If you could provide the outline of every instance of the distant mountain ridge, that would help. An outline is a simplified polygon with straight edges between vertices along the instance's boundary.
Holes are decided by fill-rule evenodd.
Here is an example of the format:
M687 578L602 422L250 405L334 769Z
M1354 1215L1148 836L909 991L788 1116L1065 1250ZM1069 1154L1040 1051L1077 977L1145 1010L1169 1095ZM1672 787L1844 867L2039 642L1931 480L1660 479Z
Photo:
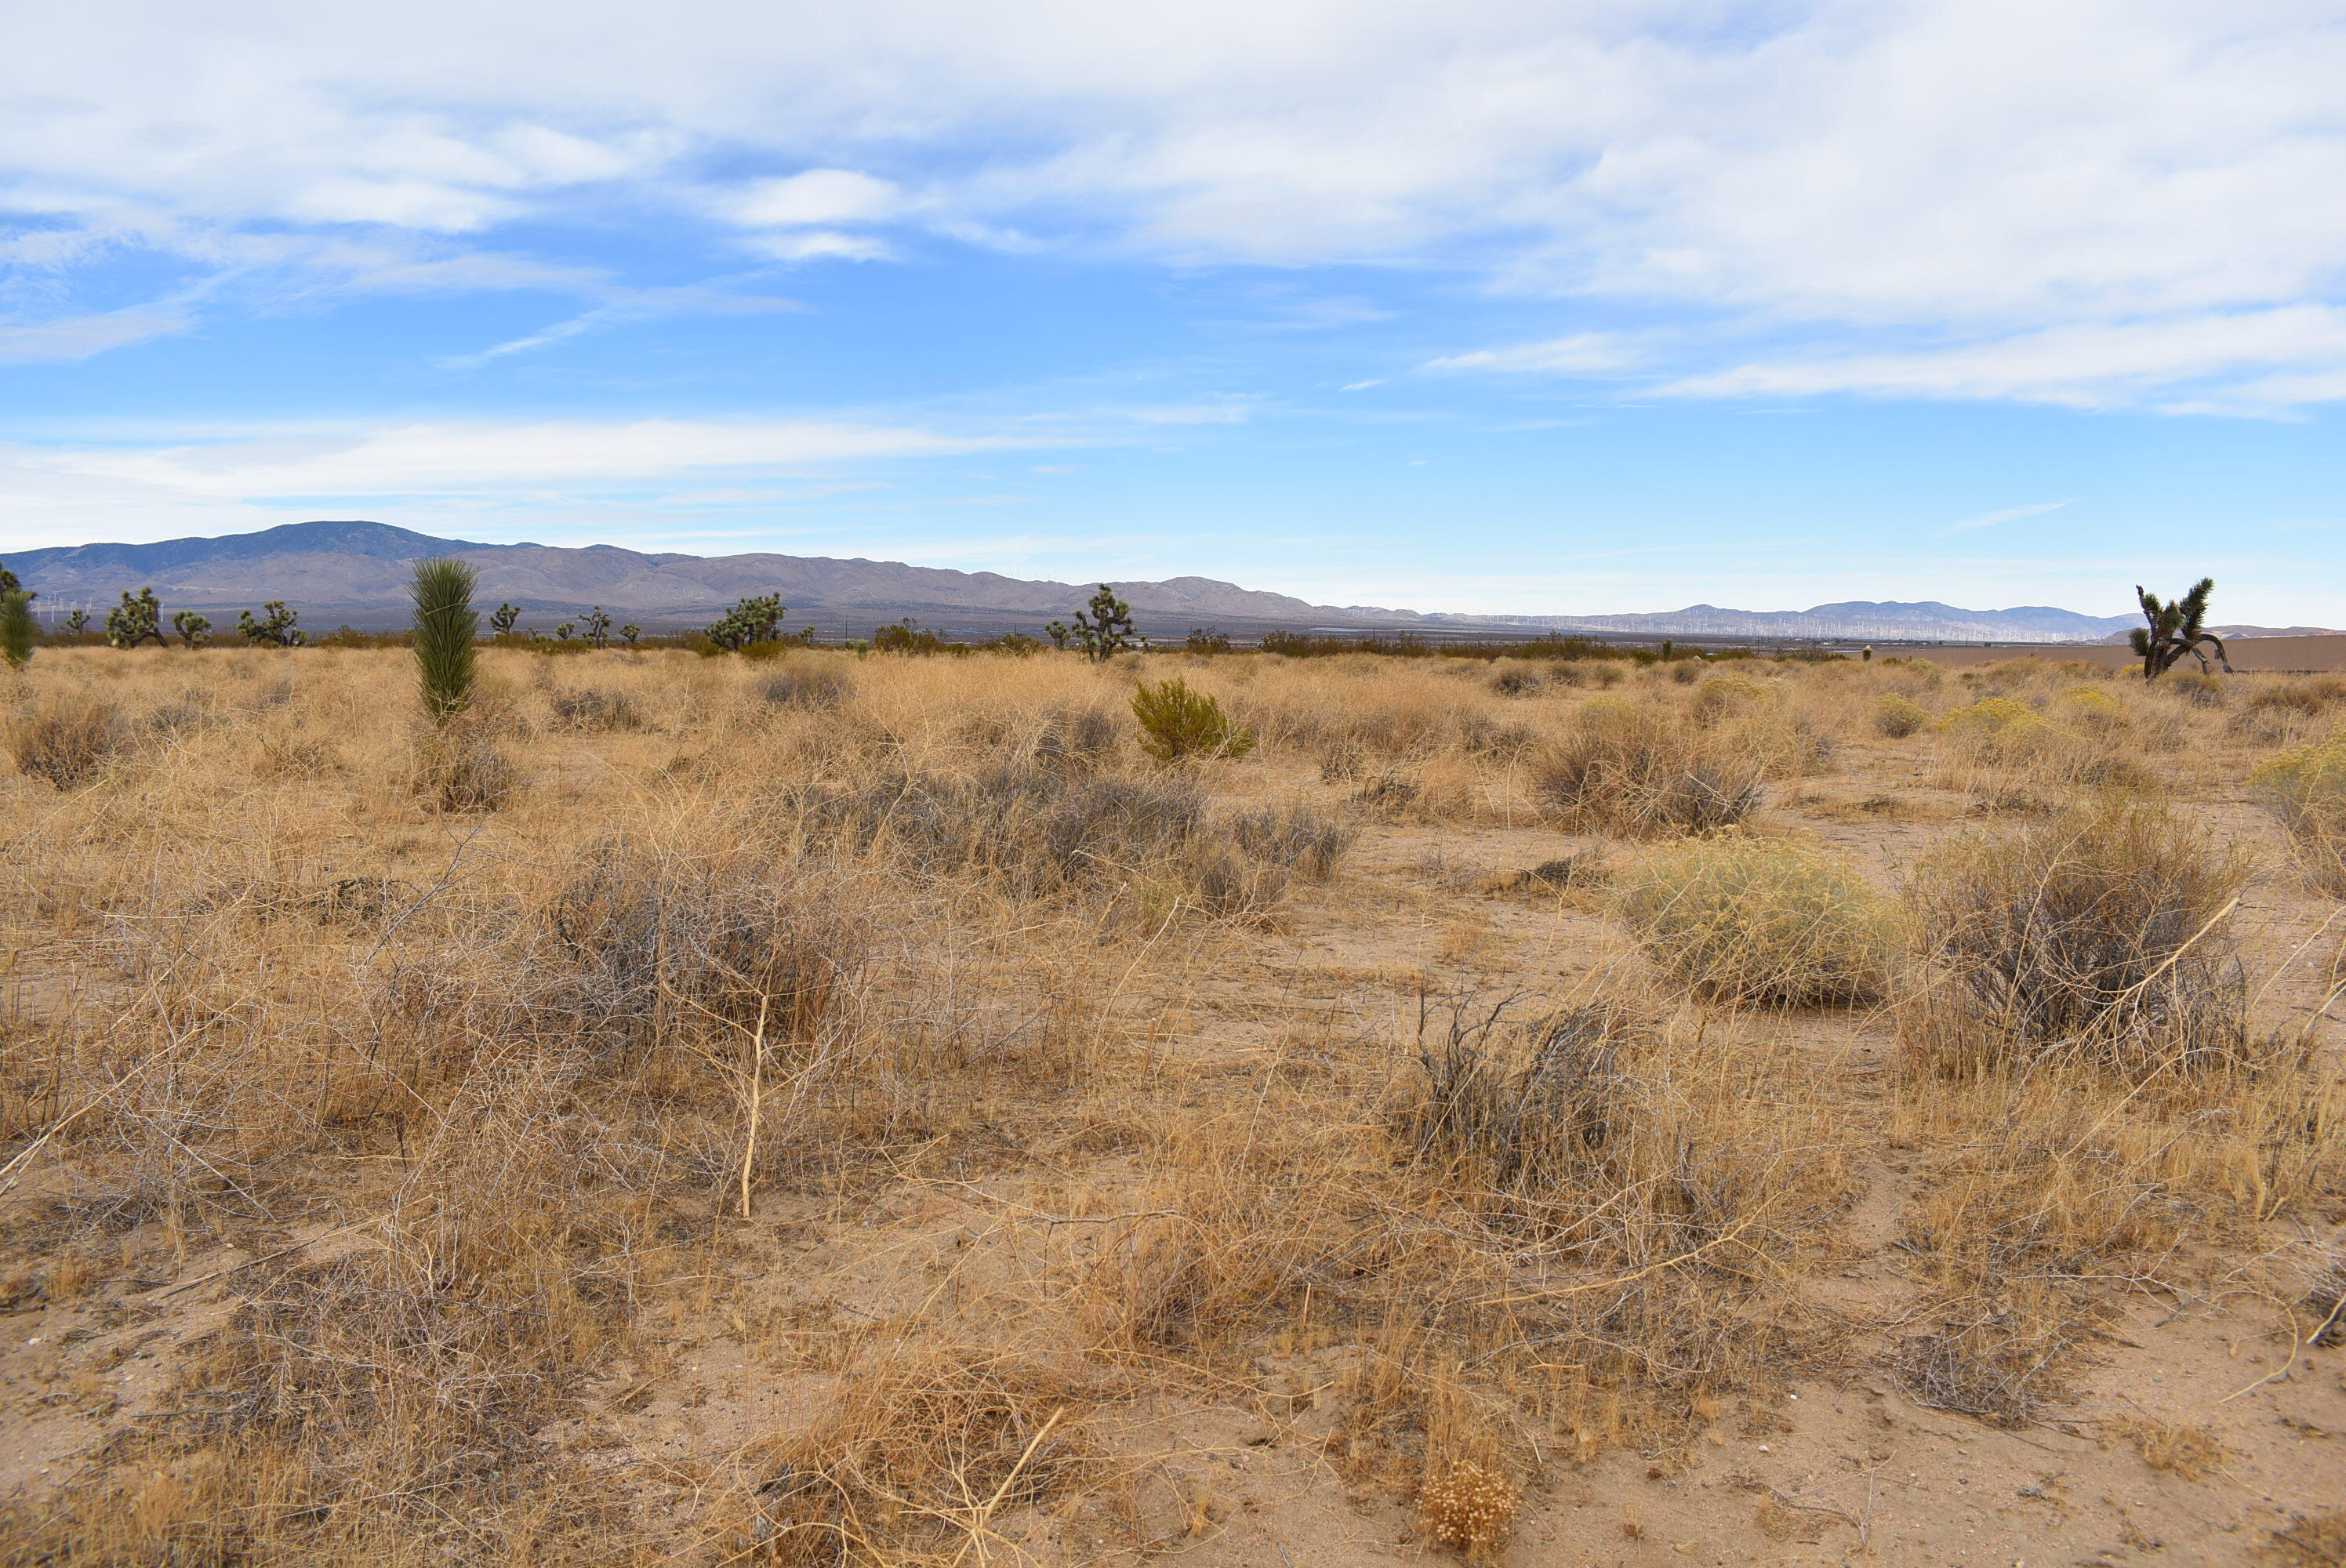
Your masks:
M598 604L617 616L670 627L701 623L744 596L780 593L795 623L875 624L904 615L1033 626L1079 609L1095 586L875 561L760 553L710 557L595 545L501 545L439 537L367 520L291 523L255 533L142 545L100 544L5 553L5 561L50 608L76 603L100 609L122 592L151 585L169 607L230 611L282 598L319 624L391 625L404 619L409 563L424 556L452 554L476 565L484 605L511 600L546 626ZM1595 616L1482 616L1321 605L1199 576L1114 584L1149 633L1177 636L1194 626L1445 632L1585 633L1611 636L2087 643L2120 636L2135 616L2096 616L2046 606L1973 611L1940 603L1845 602L1799 611L1745 611L1702 605L1666 613Z

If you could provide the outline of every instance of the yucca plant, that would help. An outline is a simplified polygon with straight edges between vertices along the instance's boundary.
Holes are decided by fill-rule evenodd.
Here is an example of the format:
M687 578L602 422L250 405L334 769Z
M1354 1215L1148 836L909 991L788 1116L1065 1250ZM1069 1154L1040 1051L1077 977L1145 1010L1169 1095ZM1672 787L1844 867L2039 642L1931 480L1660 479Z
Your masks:
M418 561L410 590L415 606L413 640L423 706L436 726L443 726L469 705L475 682L477 616L472 604L476 570L462 560L442 557Z
M0 656L13 670L21 670L28 665L35 652L36 627L31 607L32 595L13 585L0 592Z

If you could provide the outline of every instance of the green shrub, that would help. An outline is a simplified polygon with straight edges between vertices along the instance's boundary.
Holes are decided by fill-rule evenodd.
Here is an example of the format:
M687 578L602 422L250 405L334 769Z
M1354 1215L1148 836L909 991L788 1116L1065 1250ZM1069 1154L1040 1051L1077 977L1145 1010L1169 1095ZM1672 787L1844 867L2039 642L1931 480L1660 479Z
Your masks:
M476 579L475 568L462 560L443 557L417 561L410 589L414 606L413 646L423 704L435 726L444 726L470 704L475 679L478 616L470 601Z
M1777 840L1743 838L1706 838L1688 840L1650 853L1622 881L1617 905L1658 965L1719 1000L1790 1004L1859 1002L1881 997L1889 984L1903 944L1898 906L1846 861L1830 853Z
M1143 734L1142 748L1154 757L1168 761L1199 756L1239 757L1253 749L1258 738L1252 728L1233 723L1211 695L1193 691L1179 678L1171 678L1153 687L1142 683L1132 700L1132 710Z
M34 657L36 629L31 608L32 595L17 587L0 588L0 657L12 669L23 670Z
M1916 734L1931 723L1930 712L1912 700L1893 693L1883 696L1874 707L1872 723L1878 733L1889 738L1904 738Z

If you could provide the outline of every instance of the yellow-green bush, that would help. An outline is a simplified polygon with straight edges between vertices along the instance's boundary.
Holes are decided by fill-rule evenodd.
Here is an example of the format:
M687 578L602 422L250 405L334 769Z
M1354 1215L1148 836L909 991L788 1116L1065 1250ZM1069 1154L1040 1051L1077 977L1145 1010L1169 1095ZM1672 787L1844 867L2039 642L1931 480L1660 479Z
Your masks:
M2346 893L2346 735L2321 743L2302 747L2269 760L2251 774L2249 782L2287 826L2299 843L2309 868L2322 885L2333 892Z
M1912 736L1930 724L1931 715L1927 709L1904 697L1892 693L1882 697L1873 709L1872 721L1877 732L1890 738L1902 738Z
M1749 838L1716 837L1688 840L1646 856L1623 881L1617 906L1658 964L1718 999L1789 1004L1865 1001L1882 995L1895 972L1903 945L1899 907L1841 856L1788 842Z

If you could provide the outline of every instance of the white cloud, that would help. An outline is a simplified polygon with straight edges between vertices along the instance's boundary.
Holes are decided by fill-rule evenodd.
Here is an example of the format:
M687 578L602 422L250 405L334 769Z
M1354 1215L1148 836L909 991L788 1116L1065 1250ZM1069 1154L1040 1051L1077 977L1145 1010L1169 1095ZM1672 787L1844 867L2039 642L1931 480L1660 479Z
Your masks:
M232 270L234 252L390 230L450 244L591 206L658 223L714 213L778 260L902 255L914 229L1005 245L1116 246L1168 261L1426 263L1467 269L1526 296L1600 296L1735 325L1802 331L1818 345L1801 359L1722 367L1688 347L1681 391L1804 390L2221 407L2331 398L2346 360L2331 351L2225 357L2195 341L2191 323L2245 331L2256 314L2337 300L2346 255L2346 30L2315 0L1678 0L1627 10L1586 0L1213 0L1158 10L1039 0L981 8L916 0L781 9L740 0L584 1L558 16L507 0L426 0L393 9L259 1L226 11L144 0L103 0L15 16L1 68L0 207L43 219L10 241L24 266L70 268L99 249L147 246ZM2120 369L2076 378L2014 359L2033 333L2105 331ZM1441 367L1568 374L1607 368L1540 344L1450 355Z
M1617 334L1584 333L1554 340L1501 349L1477 351L1434 359L1421 368L1430 372L1481 372L1578 375L1608 374L1628 369L1643 356Z
M2074 498L2060 501L2034 504L1994 511L1959 520L1939 532L1943 535L1952 535L2045 514L2074 504Z
M2336 379L2328 367L2346 368L2346 309L2310 304L2278 309L2148 321L2068 325L1997 338L1900 352L1764 361L1679 379L1657 390L1678 396L1802 396L1838 392L1915 398L2013 399L2091 408L2154 401L2173 388L2216 379L2238 383L2229 402L2243 407L2255 399L2249 388L2262 387L2270 408L2279 396L2336 393ZM2239 383L2242 373L2283 371L2301 372L2290 380L2265 377Z
M944 455L1065 443L1025 435L948 433L912 427L796 420L647 420L622 422L577 421L423 423L364 432L290 430L236 440L123 450L103 448L17 449L15 460L29 468L139 484L184 495L258 501L277 498L349 499L523 489L580 490L621 487L700 472L785 468L845 461Z
M719 209L732 221L749 228L816 227L881 220L894 215L903 205L903 194L891 183L857 171L822 168L783 178L757 180L719 199Z
M183 331L194 323L183 310L147 308L28 323L0 322L0 361L79 360L112 349Z

